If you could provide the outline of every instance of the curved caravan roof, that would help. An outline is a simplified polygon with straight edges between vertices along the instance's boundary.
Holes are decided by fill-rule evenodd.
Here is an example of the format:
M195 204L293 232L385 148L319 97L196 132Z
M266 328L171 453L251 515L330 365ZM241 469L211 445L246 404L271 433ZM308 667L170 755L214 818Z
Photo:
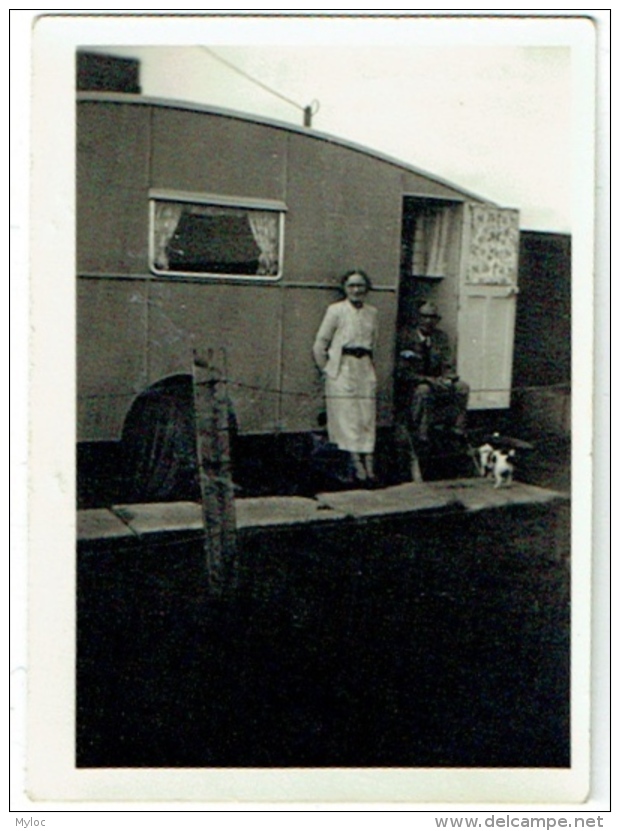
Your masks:
M307 128L251 114L186 101L119 93L80 92L77 96L78 101L94 101L112 103L127 103L173 109L177 109L220 116L263 125L312 138L359 152L365 155L398 167L403 170L425 178L439 185L449 188L463 198L491 205L495 203L456 184L388 155L348 140Z

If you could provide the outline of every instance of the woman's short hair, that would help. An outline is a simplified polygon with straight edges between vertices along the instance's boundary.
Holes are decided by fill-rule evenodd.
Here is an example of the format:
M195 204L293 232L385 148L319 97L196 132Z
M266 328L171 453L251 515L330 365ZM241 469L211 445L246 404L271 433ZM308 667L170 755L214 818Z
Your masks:
M367 273L361 269L351 269L344 274L341 279L340 282L341 287L344 289L346 283L349 278L354 275L359 275L365 281L367 289L370 291L373 288L371 280Z

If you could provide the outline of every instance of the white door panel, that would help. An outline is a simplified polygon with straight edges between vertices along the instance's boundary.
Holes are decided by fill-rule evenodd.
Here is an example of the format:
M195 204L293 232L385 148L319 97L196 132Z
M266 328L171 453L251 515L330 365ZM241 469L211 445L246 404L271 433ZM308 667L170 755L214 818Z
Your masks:
M519 240L518 215L516 211L487 206L467 204L465 208L461 278L458 319L458 373L471 387L469 409L485 409L506 408L510 406L510 396L517 287L518 246Z
M460 377L467 381L471 388L469 407L473 409L485 409L506 408L510 406L510 395L515 315L515 294L499 288L489 286L479 287L467 286L462 289L458 339L458 370Z

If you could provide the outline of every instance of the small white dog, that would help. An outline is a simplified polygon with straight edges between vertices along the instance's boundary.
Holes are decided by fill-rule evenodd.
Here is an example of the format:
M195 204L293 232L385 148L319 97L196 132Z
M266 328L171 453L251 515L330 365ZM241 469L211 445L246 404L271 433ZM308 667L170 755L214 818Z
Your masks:
M514 471L514 461L516 454L514 448L506 451L502 450L494 450L492 456L494 487L497 488L504 486L509 486L512 484Z
M485 477L493 473L493 469L492 458L494 451L493 445L486 443L477 448L476 452L478 460L478 464L477 465L480 476Z
M514 461L516 454L514 449L504 450L494 448L490 443L486 443L477 448L477 453L479 461L478 469L482 477L492 476L494 480L494 487L499 488L503 486L509 486L512 484L514 471Z

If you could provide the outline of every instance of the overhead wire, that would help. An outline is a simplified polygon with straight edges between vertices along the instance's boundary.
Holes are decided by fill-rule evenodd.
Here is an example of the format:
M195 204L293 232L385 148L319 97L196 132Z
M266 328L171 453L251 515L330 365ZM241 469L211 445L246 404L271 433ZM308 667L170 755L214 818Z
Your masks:
M213 58L221 63L247 80L283 101L305 113L308 108L289 98L251 75L242 69L221 56L208 47L204 46L199 47Z

